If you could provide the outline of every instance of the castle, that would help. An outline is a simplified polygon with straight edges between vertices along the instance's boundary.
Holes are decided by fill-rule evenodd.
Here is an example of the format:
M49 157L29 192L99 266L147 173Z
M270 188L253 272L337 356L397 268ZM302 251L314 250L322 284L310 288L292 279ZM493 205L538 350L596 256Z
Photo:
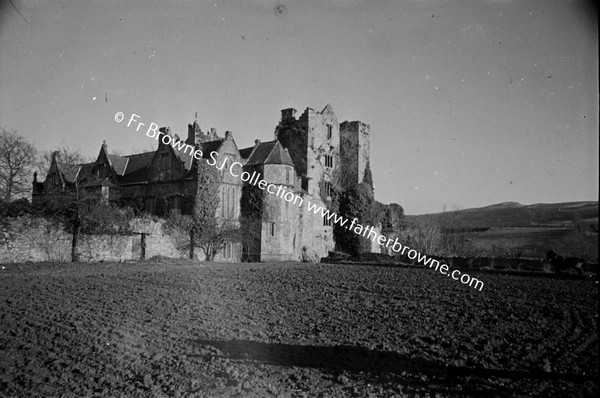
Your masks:
M349 189L362 182L369 166L369 125L359 121L339 122L330 103L320 113L309 107L297 118L295 108L283 109L272 141L264 142L256 139L254 147L238 149L232 134L227 131L224 137L219 137L214 129L204 133L196 121L188 125L188 134L185 143L201 149L205 158L214 151L222 158L241 163L245 171L259 173L262 179L286 189L318 206L327 207L334 180L343 189ZM159 138L157 151L121 156L109 154L107 144L103 143L95 162L68 167L63 165L53 156L45 181L40 182L34 174L33 200L47 194L63 191L78 186L101 195L104 200L117 202L151 214L166 216L172 211L178 211L182 214L191 214L198 186L196 178L196 159L172 145L166 145ZM247 248L238 242L228 242L217 255L214 261L285 261L290 260L317 261L335 247L332 222L302 206L297 206L263 191L255 240ZM220 172L219 189L220 202L216 215L219 222L237 222L242 212L241 202L245 183L224 170ZM175 142L183 140L164 126L159 133L170 135Z

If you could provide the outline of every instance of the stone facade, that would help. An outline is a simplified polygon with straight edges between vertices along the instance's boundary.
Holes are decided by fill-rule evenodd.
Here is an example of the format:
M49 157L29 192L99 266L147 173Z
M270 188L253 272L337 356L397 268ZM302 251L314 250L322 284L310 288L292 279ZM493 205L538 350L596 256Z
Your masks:
M370 161L370 142L369 138L370 130L370 125L358 121L344 122L340 124L340 159L344 172L341 177L341 186L345 189L351 188L356 185L363 182L364 176Z
M211 153L218 153L215 167L220 168L219 205L216 215L220 222L238 223L244 207L242 202L244 181L228 172L229 166L238 161L248 173L257 172L265 181L280 187L317 206L328 207L333 183L338 183L345 189L351 188L362 181L369 161L369 126L360 122L339 122L330 103L320 112L307 108L298 119L294 108L281 110L281 119L275 129L275 141L263 142L256 140L254 147L238 149L231 133L227 132L223 138L219 137L214 129L203 133L196 121L188 126L187 139L183 141L167 127L161 128L157 137L158 147L156 151L125 156L110 155L106 143L102 145L96 161L74 167L61 165L55 156L44 182L40 182L34 177L33 199L77 187L100 194L104 200L117 202L151 214L166 216L172 211L191 214L198 186L195 176L197 160L182 148L185 144L195 149L201 149L205 160L209 161ZM259 222L254 225L261 231L254 231L252 242L243 246L239 243L231 242L216 256L215 261L286 261L290 260L317 261L335 247L332 224L305 206L299 206L261 190L258 194L261 207L257 213ZM165 144L162 139L166 134L172 141L181 145Z

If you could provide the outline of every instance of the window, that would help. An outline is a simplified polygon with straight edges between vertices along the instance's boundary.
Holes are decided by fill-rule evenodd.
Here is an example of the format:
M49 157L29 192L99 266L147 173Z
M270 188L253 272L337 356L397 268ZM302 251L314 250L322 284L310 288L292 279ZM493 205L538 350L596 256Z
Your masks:
M331 219L326 218L328 217L323 217L323 225L326 226L331 226L332 224L332 223Z
M223 218L226 218L226 211L227 207L226 205L227 191L227 187L222 187L221 207L221 214Z
M286 168L286 183L289 184L291 183L291 177L290 179L291 175L290 170L289 168Z
M330 182L326 181L324 184L324 192L326 197L330 198L332 197L332 193L333 191L332 186Z
M327 139L331 139L332 137L332 132L333 126L331 124L327 124Z
M270 236L274 236L275 234L275 224L273 221L271 224L270 222L269 230L269 234Z
M157 162L158 178L160 180L166 180L172 177L171 174L172 173L171 166L172 168L170 153L164 152L160 154Z
M230 190L229 206L228 217L226 218L234 218L235 206L235 188L231 187Z
M324 155L324 159L325 167L333 168L333 157L330 155Z
M236 207L237 199L238 195L235 187L224 186L222 187L221 200L221 217L227 219L231 219L235 218L237 212Z
M224 252L223 256L225 260L229 260L233 259L233 246L231 242L225 244Z

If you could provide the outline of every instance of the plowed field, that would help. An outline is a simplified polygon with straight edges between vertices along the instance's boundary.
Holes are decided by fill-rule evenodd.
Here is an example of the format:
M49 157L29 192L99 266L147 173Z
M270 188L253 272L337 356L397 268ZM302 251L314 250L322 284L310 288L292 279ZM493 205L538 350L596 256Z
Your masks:
M598 285L590 281L508 275L473 274L486 284L481 293L428 269L339 265L279 264L199 264L183 261L151 261L121 264L28 264L0 269L0 396L7 397L247 397L536 396L596 396L598 369Z

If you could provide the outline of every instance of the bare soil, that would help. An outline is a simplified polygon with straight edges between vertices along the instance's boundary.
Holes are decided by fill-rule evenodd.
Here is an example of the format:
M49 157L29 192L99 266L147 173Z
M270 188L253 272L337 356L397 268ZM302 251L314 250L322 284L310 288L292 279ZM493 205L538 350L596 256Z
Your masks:
M491 274L473 274L486 283L481 293L430 270L349 265L305 264L204 264L159 260L124 264L30 264L0 268L0 397L287 397L520 396L567 397L598 396L598 285L592 281Z

